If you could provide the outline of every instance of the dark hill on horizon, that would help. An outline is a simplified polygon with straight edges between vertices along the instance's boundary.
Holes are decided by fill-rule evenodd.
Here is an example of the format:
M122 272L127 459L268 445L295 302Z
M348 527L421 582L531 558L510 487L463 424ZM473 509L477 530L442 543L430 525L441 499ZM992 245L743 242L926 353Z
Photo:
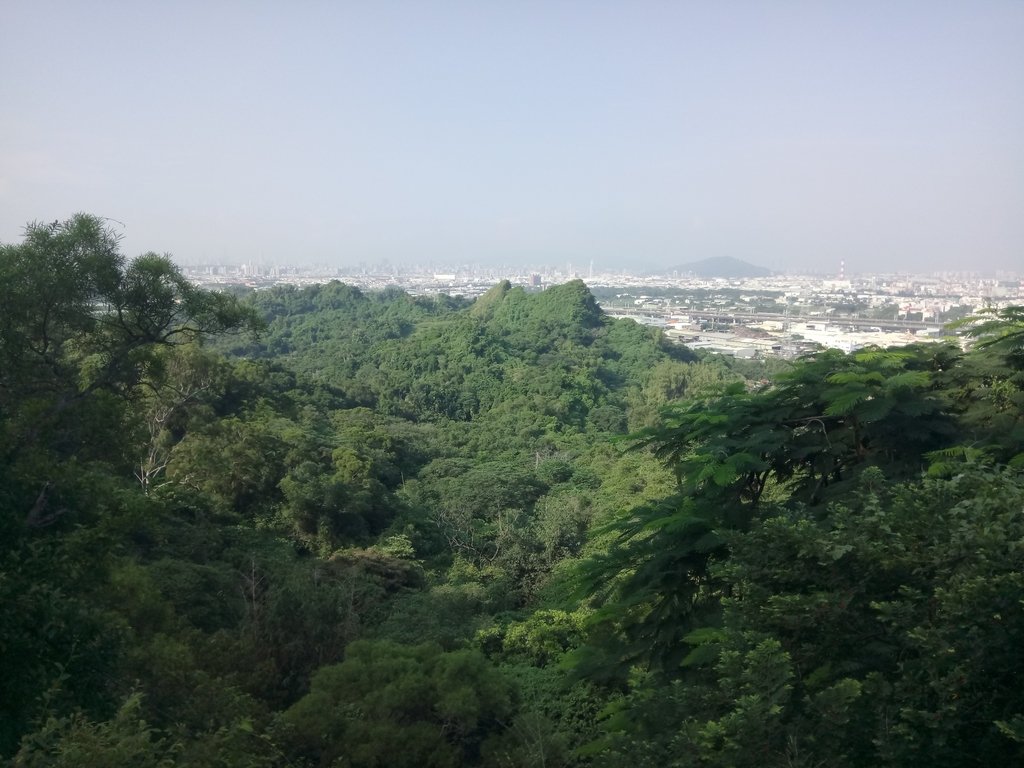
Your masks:
M708 278L728 278L764 277L772 274L771 270L731 257L713 257L702 260L672 267L660 272L665 273L677 272L681 274L691 274L697 277Z

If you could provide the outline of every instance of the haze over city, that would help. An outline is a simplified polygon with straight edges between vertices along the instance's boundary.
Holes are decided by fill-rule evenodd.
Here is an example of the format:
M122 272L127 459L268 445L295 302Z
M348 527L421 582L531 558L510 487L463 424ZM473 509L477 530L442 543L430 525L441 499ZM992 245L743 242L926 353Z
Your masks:
M421 2L96 4L10 0L0 29L0 242L17 242L28 221L62 219L79 210L110 218L124 237L124 252L167 251L182 263L318 263L342 266L362 262L591 263L602 269L651 269L727 255L780 271L827 271L844 259L848 271L1022 270L1024 248L1024 5L1018 2L788 3Z

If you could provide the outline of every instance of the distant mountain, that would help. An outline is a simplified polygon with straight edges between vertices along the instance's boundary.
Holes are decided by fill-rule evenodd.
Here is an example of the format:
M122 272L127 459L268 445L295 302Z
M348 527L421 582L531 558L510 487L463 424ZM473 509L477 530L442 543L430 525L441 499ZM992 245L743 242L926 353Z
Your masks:
M770 270L732 257L714 257L669 268L660 272L663 273L677 272L681 274L691 274L697 277L708 278L718 277L723 278L763 277L772 274Z

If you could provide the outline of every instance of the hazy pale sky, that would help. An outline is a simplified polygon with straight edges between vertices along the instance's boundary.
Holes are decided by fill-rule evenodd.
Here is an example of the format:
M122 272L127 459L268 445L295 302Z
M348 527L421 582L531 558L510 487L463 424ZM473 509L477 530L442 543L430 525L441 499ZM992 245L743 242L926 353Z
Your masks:
M5 0L0 13L0 242L18 241L28 220L55 220L81 210L124 222L125 253L170 252L182 263L247 261L352 264L362 261L595 264L595 269L677 264L713 256L732 256L780 270L832 270L845 258L848 271L1024 268L1024 1L620 2L549 0L299 2Z

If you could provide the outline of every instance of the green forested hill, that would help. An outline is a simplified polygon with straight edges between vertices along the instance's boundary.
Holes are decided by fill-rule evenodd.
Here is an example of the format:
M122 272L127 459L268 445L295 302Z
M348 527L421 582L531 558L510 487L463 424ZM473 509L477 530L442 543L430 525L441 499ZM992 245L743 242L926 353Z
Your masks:
M84 216L30 229L23 243L0 246L0 758L19 766L590 766L997 765L1020 761L1024 700L1014 679L1021 673L1024 526L1021 313L990 314L971 353L940 345L815 355L772 375L760 363L744 369L670 345L654 330L605 317L579 281L534 294L501 283L475 302L360 291L340 283L260 292L240 300L194 290L165 258L149 255L128 263L101 221Z
M283 287L253 296L253 304L267 318L268 331L260 343L234 350L240 354L283 362L312 382L326 383L360 405L414 421L439 420L472 421L498 407L535 398L544 411L556 410L557 429L582 428L592 407L609 406L623 410L644 400L641 391L657 365L695 361L693 354L665 342L657 332L631 323L615 323L604 317L583 284L577 281L533 295L500 283L468 309L453 299L416 299L397 292L369 296L337 282L303 291ZM660 375L670 387L667 365Z

